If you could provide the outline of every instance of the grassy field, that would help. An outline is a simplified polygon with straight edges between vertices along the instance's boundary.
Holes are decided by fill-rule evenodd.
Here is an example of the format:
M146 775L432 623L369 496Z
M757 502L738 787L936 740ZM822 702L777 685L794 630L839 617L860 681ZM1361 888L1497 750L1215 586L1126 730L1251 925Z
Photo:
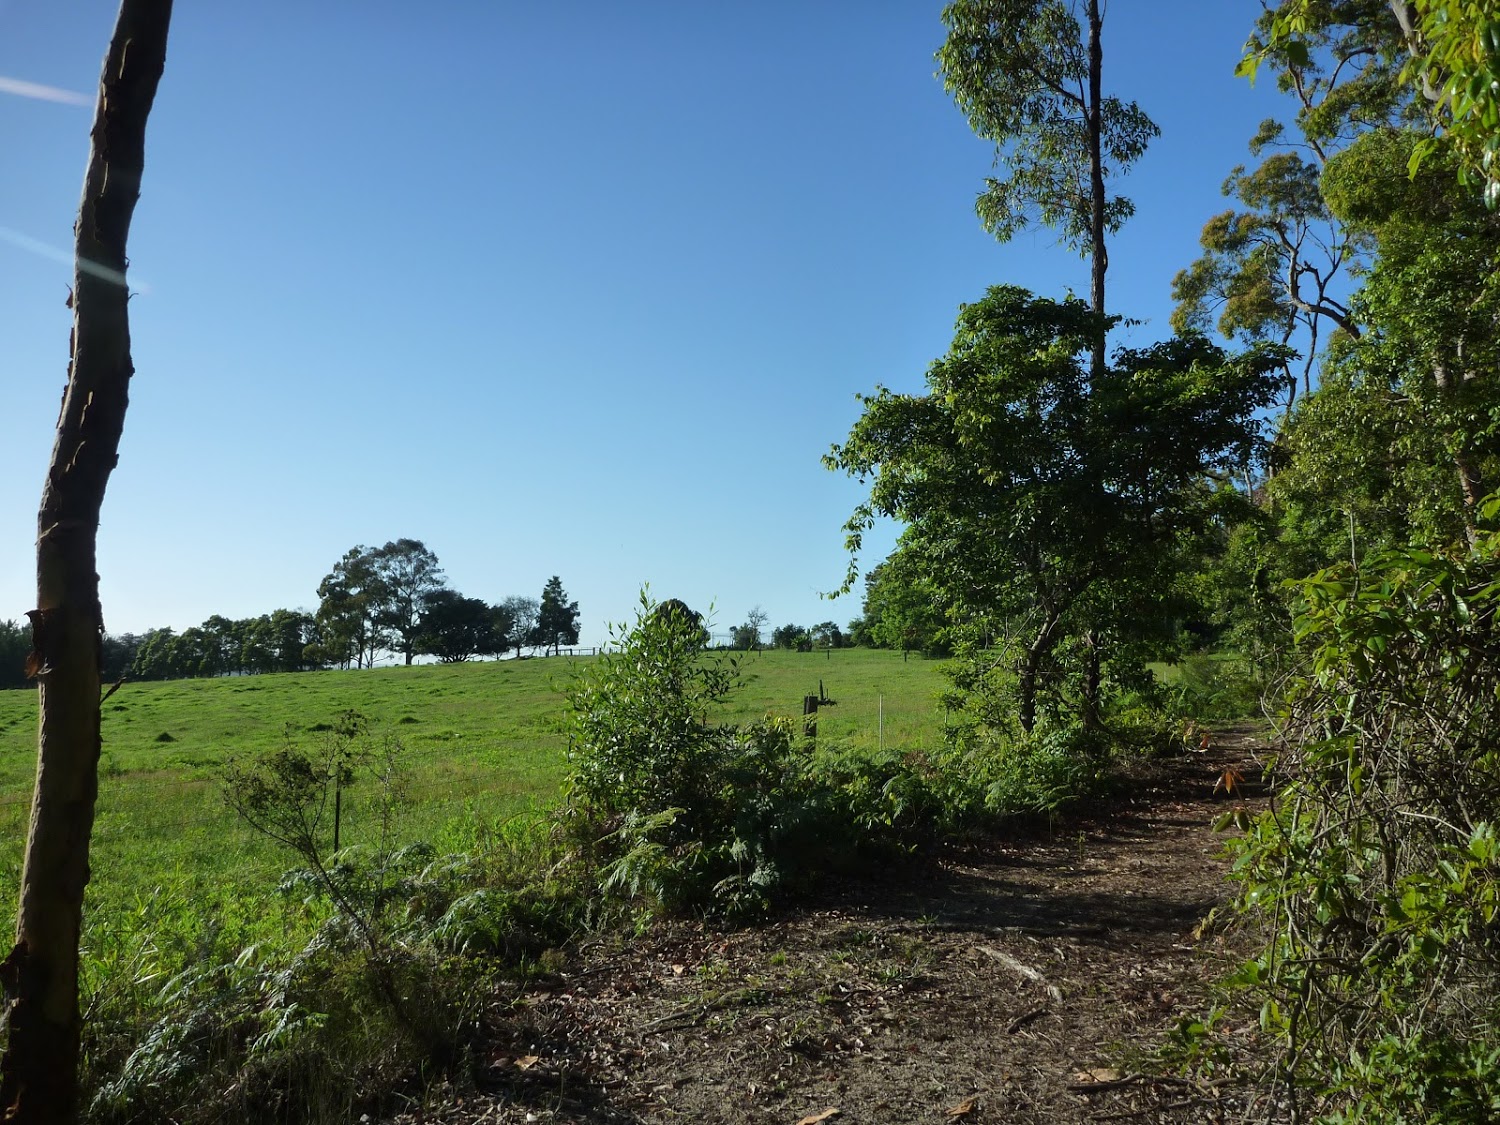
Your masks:
M481 825L555 800L567 769L562 694L572 676L592 660L555 659L128 684L104 704L100 797L94 837L94 902L127 909L167 889L186 900L211 900L218 890L265 885L291 861L239 823L223 804L219 781L225 761L278 749L288 736L310 748L346 709L363 713L377 736L399 739L411 806L401 827L402 836L457 848ZM723 717L737 722L769 714L800 716L803 695L822 693L837 702L820 713L819 739L873 747L883 735L886 746L927 747L939 741L944 718L934 698L943 685L939 663L882 651L851 649L824 653L767 652L742 658L743 683ZM15 895L35 760L36 695L30 690L0 692L0 908L9 909ZM346 797L345 839L356 843L370 827L357 785Z

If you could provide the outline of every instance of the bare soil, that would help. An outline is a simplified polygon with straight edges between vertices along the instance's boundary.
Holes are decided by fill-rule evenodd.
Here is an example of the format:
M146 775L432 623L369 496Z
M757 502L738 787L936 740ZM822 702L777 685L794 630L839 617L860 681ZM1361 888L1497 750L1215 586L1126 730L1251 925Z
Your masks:
M788 1125L906 1122L1212 1122L1243 1119L1257 1093L1231 1086L1210 1086L1170 1074L1152 1057L1180 1016L1199 1011L1240 950L1241 939L1202 922L1228 895L1215 821L1234 804L1259 807L1257 739L1245 730L1219 735L1205 751L1142 765L1111 805L1032 839L966 847L920 866L838 883L817 899L757 928L727 933L684 922L582 946L555 977L497 999L498 1037L476 1090L448 1091L396 1120L437 1125L538 1122L590 1125L691 1121ZM1238 769L1247 786L1233 795L1215 787L1228 769Z

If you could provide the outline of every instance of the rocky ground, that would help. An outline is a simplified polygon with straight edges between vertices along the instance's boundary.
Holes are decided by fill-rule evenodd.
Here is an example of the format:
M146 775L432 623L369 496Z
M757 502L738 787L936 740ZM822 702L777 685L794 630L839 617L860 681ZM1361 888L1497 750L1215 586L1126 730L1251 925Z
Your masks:
M1237 803L1257 808L1264 799L1255 786L1230 795L1215 786L1230 768L1257 779L1255 738L1244 730L1214 737L1205 751L1142 766L1116 804L1036 838L967 848L911 870L841 883L815 901L757 928L727 933L687 923L660 927L641 936L586 944L554 978L498 1000L500 1032L478 1090L450 1091L397 1118L400 1125L544 1122L589 1125L691 1121L793 1125L905 1122L1215 1122L1268 1116L1252 1090L1193 1082L1166 1072L1151 1059L1180 1015L1198 1010L1244 940L1200 924L1227 893L1215 820Z

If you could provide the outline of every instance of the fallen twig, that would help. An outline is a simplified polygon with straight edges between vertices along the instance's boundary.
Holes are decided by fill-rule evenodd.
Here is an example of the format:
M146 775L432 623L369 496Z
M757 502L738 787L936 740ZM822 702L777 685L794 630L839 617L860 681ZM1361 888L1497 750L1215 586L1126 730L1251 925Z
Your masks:
M1040 1007L1018 1017L1007 1026L1007 1034L1013 1034L1030 1023L1044 1015L1050 1010L1046 1007Z
M1040 971L1027 965L1001 950L985 945L975 946L980 952L994 959L1013 972L1044 987L1050 997L1055 1001L1061 1003L1064 999L1060 989L1049 983Z
M680 1020L688 1021L681 1026L693 1026L702 1020L709 1010L707 1006L701 1005L694 1005L693 1007L679 1010L640 1025L642 1030L659 1030Z

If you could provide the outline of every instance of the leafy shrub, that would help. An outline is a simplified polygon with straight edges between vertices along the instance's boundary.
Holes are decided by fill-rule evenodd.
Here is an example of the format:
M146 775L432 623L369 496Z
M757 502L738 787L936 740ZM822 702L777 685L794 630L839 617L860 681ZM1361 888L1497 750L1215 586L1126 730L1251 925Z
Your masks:
M1104 780L1108 746L1101 733L1075 724L1061 727L1039 727L1029 735L1020 736L1008 745L995 748L983 764L984 801L987 812L1002 817L1053 815L1097 791Z
M716 722L717 714L737 680L734 658L704 651L700 627L678 615L661 614L644 592L635 627L617 634L616 648L580 672L568 695L568 732L574 770L569 785L571 826L608 894L672 911L705 910L737 918L765 911L777 892L803 887L815 873L853 851L856 842L836 794L811 766L811 754L797 745L791 723L773 719L741 726Z
M952 776L941 767L940 760L921 754L895 749L856 752L835 749L819 751L813 767L821 781L831 790L831 798L863 850L884 854L910 851L948 828L962 824L967 803L953 789Z
M1262 699L1267 687L1244 660L1220 654L1197 653L1186 656L1175 665L1176 676L1165 689L1167 710L1183 718L1206 722L1241 719L1259 716L1262 712Z
M1012 818L1054 814L1096 792L1104 779L1110 753L1122 741L1103 726L1088 726L1067 717L1071 711L1063 707L1045 705L1034 729L1028 733L1020 727L1015 652L1003 647L996 649L964 649L949 671L953 686L943 699L958 720L948 730L948 751L939 764L947 778L947 789L956 803L971 803L967 817ZM1045 703L1052 697L1051 691L1040 693Z
M1231 982L1259 1007L1261 1024L1277 1046L1269 1073L1301 1107L1334 1121L1493 1121L1500 1112L1500 1015L1494 1004L1500 970L1495 951L1500 934L1500 854L1494 828L1500 808L1500 663L1493 658L1497 610L1500 606L1500 535L1488 535L1468 552L1399 551L1323 571L1298 584L1301 606L1295 623L1307 666L1292 691L1280 771L1286 778L1273 810L1248 823L1245 835L1233 844L1240 910L1269 930L1265 947Z

